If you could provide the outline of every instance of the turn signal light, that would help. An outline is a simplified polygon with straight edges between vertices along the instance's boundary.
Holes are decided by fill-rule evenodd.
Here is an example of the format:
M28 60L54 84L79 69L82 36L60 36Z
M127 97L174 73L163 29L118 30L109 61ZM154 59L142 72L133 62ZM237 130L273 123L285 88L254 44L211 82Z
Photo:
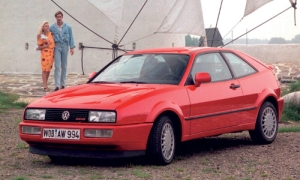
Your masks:
M33 126L22 126L21 129L22 129L22 133L25 134L41 134L41 127Z

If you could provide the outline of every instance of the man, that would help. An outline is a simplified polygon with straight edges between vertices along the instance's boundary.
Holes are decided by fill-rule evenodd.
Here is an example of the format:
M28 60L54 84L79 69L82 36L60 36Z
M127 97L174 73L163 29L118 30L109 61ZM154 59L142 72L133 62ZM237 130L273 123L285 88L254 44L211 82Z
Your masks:
M67 61L69 46L70 48L70 54L73 55L75 46L74 45L74 41L71 26L66 23L63 22L63 12L59 11L55 13L56 23L55 23L50 27L50 31L52 32L55 44L54 56L55 68L54 73L55 83L55 87L54 91L65 88L66 77L67 71Z

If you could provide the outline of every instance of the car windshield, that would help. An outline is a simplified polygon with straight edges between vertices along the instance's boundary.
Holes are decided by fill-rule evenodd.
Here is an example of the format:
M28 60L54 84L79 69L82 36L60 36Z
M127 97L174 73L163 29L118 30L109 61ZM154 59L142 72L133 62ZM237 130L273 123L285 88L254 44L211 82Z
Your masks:
M101 72L98 76L94 78L91 82L98 83L104 82L121 83L133 83L156 84L178 84L180 81L183 75L189 60L189 56L181 54L136 54L134 55L126 55L122 56L117 59L111 64L103 70Z

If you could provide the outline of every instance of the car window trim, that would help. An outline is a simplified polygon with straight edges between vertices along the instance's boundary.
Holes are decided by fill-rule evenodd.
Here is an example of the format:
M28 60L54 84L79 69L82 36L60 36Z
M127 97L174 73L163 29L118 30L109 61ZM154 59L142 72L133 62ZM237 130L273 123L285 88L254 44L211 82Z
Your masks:
M221 55L227 64L232 74L233 78L237 79L245 77L250 75L255 74L259 72L256 68L243 58L234 52L229 50L219 50ZM229 61L224 54L225 53L231 53L238 57L239 58L244 62L254 69L256 71L253 73L247 74L242 76L236 77L233 72L233 69L230 64Z
M206 52L202 52L195 55L194 58L192 66L188 74L188 78L187 76L186 81L184 84L184 86L187 86L194 85L194 81L192 85L190 82L187 82L191 80L190 79L191 77L193 81L193 77L191 75L192 68L193 68L195 63L195 59L199 56L207 54L211 54L216 53L220 54L220 55L226 64L231 74L232 78L228 79L221 80L217 81L210 82L208 83L212 83L226 81L230 80L235 79L235 77L232 72L231 68L228 64L227 60L225 59L224 58L220 50L211 50L213 51Z

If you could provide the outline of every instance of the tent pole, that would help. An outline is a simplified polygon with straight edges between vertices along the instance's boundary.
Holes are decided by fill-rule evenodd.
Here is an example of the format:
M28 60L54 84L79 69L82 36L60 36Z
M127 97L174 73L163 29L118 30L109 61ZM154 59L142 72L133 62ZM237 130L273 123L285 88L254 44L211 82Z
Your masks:
M67 14L77 22L84 27L99 37L111 44L113 44L113 43L101 36L95 32L93 31L89 28L83 24L71 15L65 10L55 2L53 1L55 0L51 0L54 4Z
M136 19L139 15L142 10L148 1L149 0L146 0L144 4L143 5L134 19L128 28L119 42L118 45L120 44L124 37L127 33L128 31L131 27L135 21Z
M212 42L210 47L214 46L213 45L215 34L218 23L219 18L222 6L223 0L222 0L220 6L218 15L216 25L214 30Z

